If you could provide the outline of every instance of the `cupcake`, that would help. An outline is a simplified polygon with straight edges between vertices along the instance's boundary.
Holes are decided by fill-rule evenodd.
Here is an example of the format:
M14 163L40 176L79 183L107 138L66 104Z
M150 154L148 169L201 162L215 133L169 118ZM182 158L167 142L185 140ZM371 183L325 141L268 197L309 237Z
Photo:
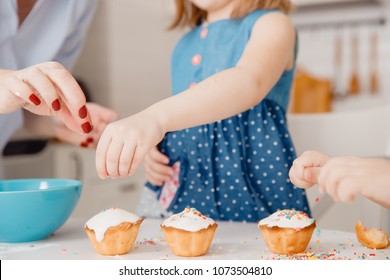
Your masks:
M214 220L203 215L194 208L185 208L185 210L180 213L171 216L162 223L161 226L163 233L170 249L176 256L192 257L199 256L206 254L213 239L216 230L218 226Z
M309 217L306 213L300 211L290 210L282 210L274 213L268 217L260 221L258 225L262 233L262 235L270 251L277 254L291 254L303 252L309 243L313 232L316 226L314 219Z
M119 255L128 253L131 249L135 241L138 234L139 227L143 220L143 218L141 218L136 215L124 210L116 208L110 208L97 214L87 221L84 228L91 242L97 253L104 255Z
M358 241L363 245L369 248L374 249L382 249L387 248L390 244L390 242L389 237L387 233L380 229L374 228L367 228L360 222L362 221L358 221L355 225L355 229Z

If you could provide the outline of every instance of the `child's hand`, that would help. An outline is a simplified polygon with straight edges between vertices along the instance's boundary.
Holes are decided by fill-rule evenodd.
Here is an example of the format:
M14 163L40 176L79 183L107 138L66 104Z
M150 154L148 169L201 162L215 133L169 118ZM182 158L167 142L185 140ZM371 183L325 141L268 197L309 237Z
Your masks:
M127 118L109 124L104 131L98 143L96 154L96 166L99 177L103 179L109 176L115 178L122 177L126 177L134 174L136 170L148 152L160 142L164 136L165 132L162 127L157 118L144 111Z
M318 183L318 176L321 169L324 165L330 158L330 157L322 153L314 151L306 151L293 162L293 165L290 170L289 175L291 182L298 187L303 188L308 188Z
M147 180L151 183L156 186L163 186L164 182L169 181L172 177L174 172L172 167L168 165L169 163L169 158L158 150L156 146L149 151L146 157L144 162L145 172L145 176Z
M390 163L388 160L351 157L338 157L331 159L324 165L318 178L318 182L320 186L320 190L327 193L337 201L353 201L355 197L359 194L379 202L382 201L387 201L388 206L390 202Z

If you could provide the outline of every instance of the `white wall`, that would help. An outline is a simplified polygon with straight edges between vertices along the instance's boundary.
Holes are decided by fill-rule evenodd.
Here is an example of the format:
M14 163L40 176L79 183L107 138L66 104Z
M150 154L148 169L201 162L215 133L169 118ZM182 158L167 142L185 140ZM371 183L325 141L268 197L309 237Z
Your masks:
M171 90L169 61L171 52L182 31L166 31L173 15L172 0L155 0L151 1L135 0L117 0L113 1L107 0L100 0L100 5L91 27L87 42L75 71L77 75L86 81L91 90L94 101L107 105L115 109L123 116L127 116L137 112L154 102L170 95Z

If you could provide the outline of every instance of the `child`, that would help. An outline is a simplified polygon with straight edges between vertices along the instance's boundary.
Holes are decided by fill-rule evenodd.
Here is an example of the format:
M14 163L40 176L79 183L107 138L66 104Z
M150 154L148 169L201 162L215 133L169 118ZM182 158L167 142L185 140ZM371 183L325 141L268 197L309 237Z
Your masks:
M314 151L307 151L295 160L290 171L290 178L293 183L299 187L304 188L308 188L318 184L321 192L326 192L337 201L352 201L358 194L362 195L386 208L390 208L390 161L383 159L352 157L336 157L332 158L322 153Z
M285 113L294 71L296 38L295 29L286 15L276 9L287 12L290 5L289 1L225 0L197 0L185 1L176 1L177 15L173 27L189 25L193 29L181 39L173 52L172 69L173 97L161 101L137 114L109 125L103 134L97 148L96 165L100 178L132 175L146 154L150 151L145 169L151 182L146 185L157 193L157 197L168 212L178 212L187 206L194 207L214 219L256 222L279 209L294 208L310 214L305 192L294 187L289 181L288 172L295 155L286 125ZM160 154L153 148L162 140L158 150L167 157ZM161 188L162 180L171 179Z

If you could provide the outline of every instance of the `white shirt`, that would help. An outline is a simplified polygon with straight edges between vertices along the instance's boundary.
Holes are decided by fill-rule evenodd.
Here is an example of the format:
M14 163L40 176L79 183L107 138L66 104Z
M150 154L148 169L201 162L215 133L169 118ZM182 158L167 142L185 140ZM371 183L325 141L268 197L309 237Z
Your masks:
M29 14L20 27L18 25L17 0L0 0L0 68L18 70L39 63L51 60L56 60L71 70L75 63L85 39L87 29L96 8L97 0L38 0Z
M18 26L19 20L17 11L17 0L0 0L0 68L7 69L17 70L31 66L40 63L53 60L62 63L69 71L73 67L79 55L85 39L88 26L96 9L97 0L37 0L33 8L20 27ZM0 153L5 145L14 131L22 126L22 112L21 111L8 115L0 115Z

